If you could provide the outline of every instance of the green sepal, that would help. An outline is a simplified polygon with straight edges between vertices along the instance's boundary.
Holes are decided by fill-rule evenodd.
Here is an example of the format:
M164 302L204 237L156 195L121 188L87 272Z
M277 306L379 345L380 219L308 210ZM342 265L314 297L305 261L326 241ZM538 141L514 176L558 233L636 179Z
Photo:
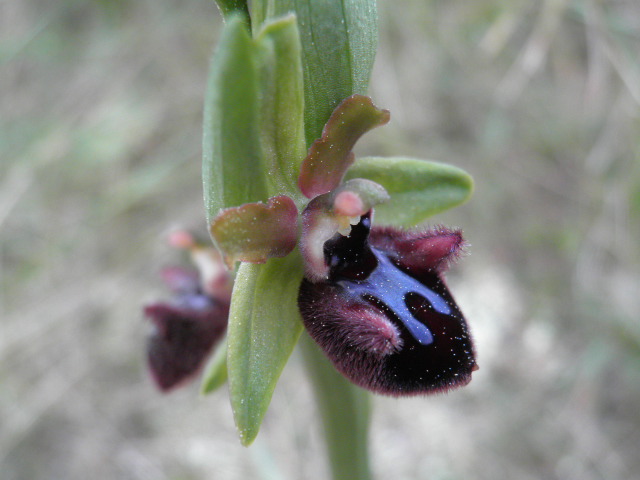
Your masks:
M365 157L357 159L345 174L345 179L362 178L371 180L383 186L390 196L390 200L376 207L375 212L376 224L409 227L419 224L431 216L461 204L469 199L473 191L473 180L464 170L450 165L412 158L398 157Z
M300 40L302 47L302 63L304 71L304 88L305 108L304 117L307 146L320 137L324 125L337 105L344 99L354 94L366 94L376 52L378 31L376 3L370 0L324 0L320 1L298 0L257 0L251 2L251 14L254 31L263 22L271 18L291 12L296 14L300 27Z
M229 17L211 64L204 111L203 154L203 180L205 203L209 224L222 209L265 200L270 196L287 195L297 200L300 196L297 186L298 167L305 155L303 116L304 104L299 40L295 17L290 15L267 23L255 39L251 38L242 15L234 14Z
M228 369L231 404L240 439L244 446L251 444L257 435L262 421L267 410L277 381L303 329L297 305L298 290L303 277L302 260L297 249L284 259L272 258L262 265L243 263L239 268L233 291L228 330Z
M209 394L221 387L226 382L228 377L227 368L227 344L226 339L219 346L205 368L201 386L201 394Z

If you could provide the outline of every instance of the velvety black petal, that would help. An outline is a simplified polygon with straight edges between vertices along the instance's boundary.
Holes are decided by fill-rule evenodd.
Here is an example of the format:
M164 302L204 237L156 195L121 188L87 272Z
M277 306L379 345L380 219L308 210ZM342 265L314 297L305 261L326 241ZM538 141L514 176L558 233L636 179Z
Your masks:
M325 244L325 260L330 269L329 281L303 281L299 295L299 307L307 330L339 370L356 384L379 393L398 396L444 391L468 383L476 366L473 347L465 320L444 282L442 272L450 259L459 253L462 243L460 232L439 229L427 232L408 232L388 228L370 231L370 218L365 214L348 237L337 235Z

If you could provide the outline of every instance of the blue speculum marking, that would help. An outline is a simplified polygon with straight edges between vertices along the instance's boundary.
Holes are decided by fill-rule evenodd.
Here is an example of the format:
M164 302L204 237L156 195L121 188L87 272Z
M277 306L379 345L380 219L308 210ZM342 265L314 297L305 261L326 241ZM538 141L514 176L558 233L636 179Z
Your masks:
M447 302L438 294L412 277L401 271L384 255L379 254L376 250L372 249L378 263L366 280L337 281L340 285L352 294L357 295L363 298L372 297L380 301L393 311L415 339L422 345L428 345L434 342L433 334L425 325L415 318L406 304L405 298L408 293L415 293L426 299L435 312L445 315L451 315L451 309Z

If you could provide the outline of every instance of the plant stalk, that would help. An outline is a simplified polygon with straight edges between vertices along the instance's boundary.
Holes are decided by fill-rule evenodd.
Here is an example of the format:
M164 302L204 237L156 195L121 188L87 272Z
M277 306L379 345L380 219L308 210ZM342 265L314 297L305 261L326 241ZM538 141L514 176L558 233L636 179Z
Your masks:
M352 384L339 374L309 336L304 332L299 342L314 390L319 412L323 423L327 451L331 467L333 480L372 480L369 463L368 434L371 412L370 395L364 390Z

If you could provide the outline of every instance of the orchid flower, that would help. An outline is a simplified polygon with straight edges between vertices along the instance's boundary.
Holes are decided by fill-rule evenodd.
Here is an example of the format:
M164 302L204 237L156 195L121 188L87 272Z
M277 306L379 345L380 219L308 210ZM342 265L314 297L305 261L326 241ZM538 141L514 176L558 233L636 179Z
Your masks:
M366 456L367 403L363 388L376 393L398 396L443 392L468 383L477 366L469 328L444 279L445 270L465 249L460 229L421 226L430 216L465 202L472 192L472 179L454 166L407 157L355 157L353 147L362 135L389 122L390 114L365 96L375 53L377 24L374 0L342 0L338 2L272 1L217 0L226 21L222 36L212 59L204 111L203 174L205 205L211 237L234 281L229 307L227 337L205 372L202 391L208 393L228 377L232 409L242 444L248 445L255 439L281 372L305 328L312 341L301 341L323 413L335 478L369 478Z
M229 338L229 367L231 394L246 399L246 392L256 388L256 379L247 378L259 371L260 383L279 374L270 360L285 361L303 326L337 369L354 384L380 394L402 396L446 391L469 382L476 365L473 345L465 319L444 282L444 272L464 249L461 231L442 227L408 230L392 226L373 226L379 209L383 218L396 214L394 225L410 223L417 217L426 218L433 211L463 201L471 184L465 173L452 167L410 158L365 158L356 160L352 150L358 139L369 130L389 122L390 112L376 108L370 98L357 94L344 99L332 113L320 137L313 142L300 163L296 189L286 189L262 202L252 202L220 210L211 220L211 234L229 269L241 262L232 299ZM463 195L451 195L461 184L468 188ZM429 202L419 203L424 194L432 196ZM247 408L242 401L235 417ZM268 174L287 178L273 169ZM399 193L397 200L388 190Z
M189 232L177 231L171 234L169 242L172 246L188 250L196 269L177 266L164 268L161 272L161 277L173 295L169 301L158 301L145 306L144 313L154 327L147 341L147 357L149 370L156 386L165 393L187 383L200 371L215 346L222 340L227 328L232 282L232 277L222 264L221 258L216 249L198 242Z

